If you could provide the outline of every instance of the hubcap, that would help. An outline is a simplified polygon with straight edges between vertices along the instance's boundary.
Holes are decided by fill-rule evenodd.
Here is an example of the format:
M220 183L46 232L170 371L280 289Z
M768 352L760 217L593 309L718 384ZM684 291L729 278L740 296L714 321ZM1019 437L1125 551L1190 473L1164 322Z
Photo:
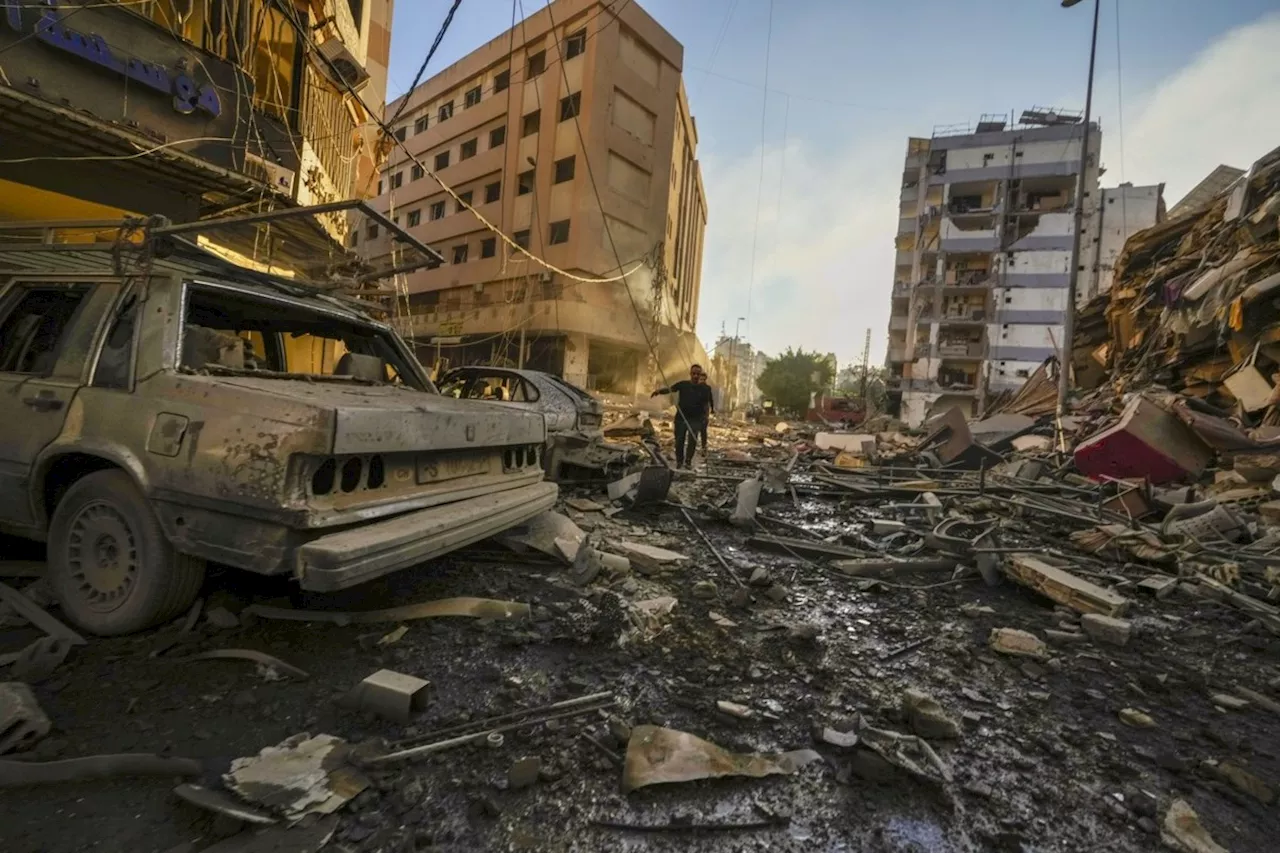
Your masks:
M81 508L71 523L67 545L68 563L75 586L75 591L90 609L102 613L114 611L125 602L137 581L139 569L139 558L136 541L127 521L119 511L106 502L93 502Z

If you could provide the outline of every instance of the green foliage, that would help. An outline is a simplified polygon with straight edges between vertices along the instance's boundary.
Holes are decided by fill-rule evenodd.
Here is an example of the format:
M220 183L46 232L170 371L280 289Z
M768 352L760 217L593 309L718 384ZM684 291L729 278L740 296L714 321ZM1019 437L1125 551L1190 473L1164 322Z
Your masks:
M862 378L865 369L867 374L868 413L885 412L887 401L887 382L888 372L886 368L873 366L866 370L862 365L850 365L841 370L837 378L837 393L843 396L860 398L862 394Z
M777 409L801 416L807 409L813 392L822 392L830 387L833 376L832 367L825 354L788 348L786 353L768 361L756 383L766 399L773 400Z

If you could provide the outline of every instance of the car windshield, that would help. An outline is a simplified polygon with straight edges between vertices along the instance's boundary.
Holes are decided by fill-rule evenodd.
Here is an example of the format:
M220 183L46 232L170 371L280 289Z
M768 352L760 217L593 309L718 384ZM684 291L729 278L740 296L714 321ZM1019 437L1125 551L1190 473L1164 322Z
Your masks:
M278 301L213 286L191 284L182 339L181 368L198 372L240 374L279 379L301 378L402 386L422 391L435 390L420 377L388 330L289 301Z

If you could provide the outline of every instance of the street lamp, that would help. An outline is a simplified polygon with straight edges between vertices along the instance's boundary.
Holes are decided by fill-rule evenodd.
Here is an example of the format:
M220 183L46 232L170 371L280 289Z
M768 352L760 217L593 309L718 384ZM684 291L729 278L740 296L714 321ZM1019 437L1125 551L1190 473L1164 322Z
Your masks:
M1091 112L1100 5L1100 0L1094 0L1094 10L1084 120L1084 128L1073 214L1074 229L1070 265L1059 369L1060 374L1057 403L1058 426L1061 430L1061 419L1066 415L1066 403L1070 388L1070 370L1074 332L1074 316L1079 280L1079 266L1083 232L1084 199L1088 161ZM1082 0L1061 0L1061 6L1066 9L1077 5Z

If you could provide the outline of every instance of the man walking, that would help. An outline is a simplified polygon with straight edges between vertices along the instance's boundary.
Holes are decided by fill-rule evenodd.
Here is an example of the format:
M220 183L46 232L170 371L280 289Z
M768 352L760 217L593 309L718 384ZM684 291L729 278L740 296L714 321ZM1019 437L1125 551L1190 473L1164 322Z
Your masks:
M708 432L710 415L714 413L714 391L709 396L706 417L702 420L700 434L702 455L705 460L707 454ZM700 369L696 381L703 386L707 385L708 375L705 370Z
M678 395L675 425L676 464L679 469L690 468L697 449L698 439L704 429L713 404L711 388L699 379L703 376L702 366L695 364L690 368L690 379L679 381L670 386L656 390L651 397L674 393Z

